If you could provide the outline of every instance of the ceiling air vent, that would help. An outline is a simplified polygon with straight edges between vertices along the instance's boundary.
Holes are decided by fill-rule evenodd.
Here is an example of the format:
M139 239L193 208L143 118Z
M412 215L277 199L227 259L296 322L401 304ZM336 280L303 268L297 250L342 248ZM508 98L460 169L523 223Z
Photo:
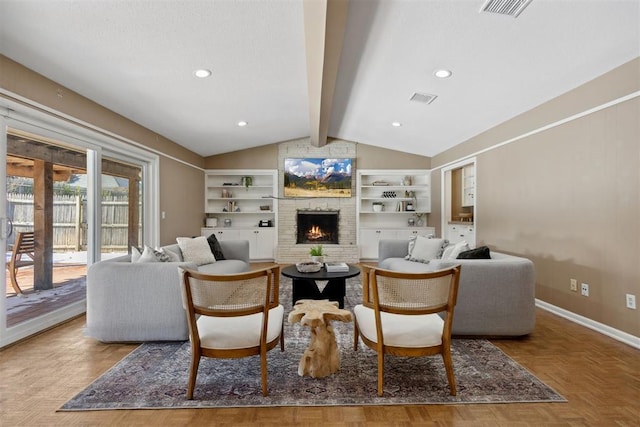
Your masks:
M437 95L427 94L418 93L416 92L411 96L410 100L422 103L429 104L433 102L437 97Z
M487 0L483 6L480 10L480 12L484 12L501 14L509 16L516 17L527 7L532 0Z

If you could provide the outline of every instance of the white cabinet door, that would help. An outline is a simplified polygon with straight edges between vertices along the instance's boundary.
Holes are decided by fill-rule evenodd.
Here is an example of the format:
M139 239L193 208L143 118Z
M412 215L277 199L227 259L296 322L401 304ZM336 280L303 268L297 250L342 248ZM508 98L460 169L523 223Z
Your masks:
M275 241L276 237L274 229L267 227L263 227L255 231L256 240L255 251L253 258L258 259L275 259Z
M264 228L240 230L238 230L240 240L248 240L250 244L250 259L274 259L274 229L265 227Z
M457 243L463 241L463 240L467 242L471 248L475 247L475 230L473 225L450 224L448 227L448 233L447 238L450 243Z
M471 164L463 167L462 170L462 193L461 207L473 207L475 200L475 165Z
M216 237L219 241L226 240L236 240L240 239L239 233L238 230L230 229L215 229L214 233L215 233Z
M423 228L410 228L400 229L396 230L395 239L409 239L409 237L420 235L421 236L435 236L435 227L425 227Z
M360 229L360 259L378 259L378 244L381 239L392 239L396 238L396 230L390 229Z
M250 253L250 259L274 259L275 237L275 228L270 227L247 229L217 228L201 228L201 235L207 237L214 233L219 241L230 240L245 240L249 241Z
M204 227L205 228L201 228L201 236L208 237L216 232L216 228Z

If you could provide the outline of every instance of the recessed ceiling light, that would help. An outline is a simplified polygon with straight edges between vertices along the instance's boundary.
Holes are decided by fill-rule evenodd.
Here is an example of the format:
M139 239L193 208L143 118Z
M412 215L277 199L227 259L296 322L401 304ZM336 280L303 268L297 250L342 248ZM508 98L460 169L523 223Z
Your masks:
M247 125L249 123L245 121L240 121L236 124L240 127L243 127Z
M451 70L441 69L440 70L436 70L434 73L435 76L439 78L447 78L451 76L452 74Z
M194 75L199 78L206 78L210 76L211 76L212 72L210 70L206 69L198 69L194 71Z
M392 122L391 125L394 127L399 127L403 125L399 122L395 121L396 122Z

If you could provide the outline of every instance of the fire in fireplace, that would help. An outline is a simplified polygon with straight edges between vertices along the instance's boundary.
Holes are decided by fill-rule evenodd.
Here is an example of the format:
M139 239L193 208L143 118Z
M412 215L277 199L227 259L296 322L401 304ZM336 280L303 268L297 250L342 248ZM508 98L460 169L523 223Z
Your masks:
M312 211L298 210L297 215L297 243L300 244L310 243L315 244L338 244L338 227L339 211L335 210L319 211Z

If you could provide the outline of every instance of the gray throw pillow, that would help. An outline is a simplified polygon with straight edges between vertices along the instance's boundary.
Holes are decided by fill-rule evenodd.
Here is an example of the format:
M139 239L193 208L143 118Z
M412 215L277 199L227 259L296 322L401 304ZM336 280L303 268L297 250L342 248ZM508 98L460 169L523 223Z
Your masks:
M462 252L458 255L457 259L491 259L490 253L490 249L486 246L482 246L477 248Z

